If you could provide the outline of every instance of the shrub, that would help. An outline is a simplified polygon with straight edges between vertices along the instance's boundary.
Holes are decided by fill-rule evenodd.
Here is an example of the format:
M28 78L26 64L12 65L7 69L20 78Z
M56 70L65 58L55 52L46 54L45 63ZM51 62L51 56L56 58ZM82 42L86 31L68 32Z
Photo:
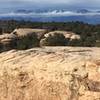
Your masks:
M46 46L66 46L68 42L68 38L67 40L63 34L56 33L52 35L50 35L47 37L41 40L40 44Z
M0 29L0 34L1 36L3 31L1 27Z
M25 36L20 38L17 40L17 45L16 43L17 47L15 48L19 49L23 49L21 50L28 49L34 47L40 46L39 45L39 41L36 34L32 34L32 35Z
M95 44L96 47L100 47L100 40L97 40Z
M93 37L87 37L84 42L84 46L91 47L95 46L96 41L95 40Z
M75 39L71 40L70 40L68 44L70 46L81 46L82 44L82 40L80 39L81 40Z

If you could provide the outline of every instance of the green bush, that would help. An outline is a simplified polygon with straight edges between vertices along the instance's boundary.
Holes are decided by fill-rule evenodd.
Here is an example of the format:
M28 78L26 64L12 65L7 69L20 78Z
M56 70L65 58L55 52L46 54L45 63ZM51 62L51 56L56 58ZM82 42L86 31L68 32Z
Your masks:
M95 46L96 40L92 37L87 37L84 42L84 46L89 47L91 47Z
M67 40L63 34L55 33L54 35L50 35L50 36L45 38L42 40L41 41L41 45L46 46L66 46L68 42L68 38Z
M70 40L68 44L70 46L81 46L82 44L82 40L80 39L81 40L75 39L71 40Z
M2 35L3 31L1 27L0 30L0 35Z
M96 47L100 47L100 40L97 40L95 44Z
M30 48L39 46L39 41L36 34L32 34L32 35L25 36L20 38L17 40L16 49L22 49L20 50L29 49Z

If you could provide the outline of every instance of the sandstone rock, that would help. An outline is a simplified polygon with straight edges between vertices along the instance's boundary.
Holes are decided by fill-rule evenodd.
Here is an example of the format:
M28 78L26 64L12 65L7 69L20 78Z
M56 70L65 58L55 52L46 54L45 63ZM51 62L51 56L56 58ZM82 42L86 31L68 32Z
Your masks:
M78 35L72 32L64 31L54 31L47 33L43 36L46 38L50 36L50 35L54 35L56 33L63 34L66 38L73 39L80 39L80 35Z
M24 28L18 28L20 29L16 29L10 34L14 34L18 36L19 37L23 37L34 34L38 34L37 35L39 39L48 31L44 29L38 29Z
M80 35L75 35L77 34L73 35L69 38L72 40L80 40L80 38L81 40Z
M6 52L1 53L0 56L0 100L99 100L100 98L100 74L98 71L99 62L100 58L100 48L87 48L61 47L47 47L43 48L36 48L27 50L19 51L13 50Z
M67 43L66 41L65 45L72 45L70 46L75 45L79 46L81 43L80 44L81 36L76 34L72 32L64 31L54 31L44 34L44 38L42 40L41 38L40 45L45 45L46 39L47 39L51 36L54 37L56 33L57 34L63 34L65 36ZM61 40L62 40L62 39L61 38ZM52 43L52 45L53 45L53 44Z
M2 34L4 35L0 35L0 45L1 43L0 51L4 51L9 50L14 48L17 37L16 35L12 34Z
M5 39L15 39L16 37L16 35L12 34L2 34L4 35L0 35L0 41L1 41Z

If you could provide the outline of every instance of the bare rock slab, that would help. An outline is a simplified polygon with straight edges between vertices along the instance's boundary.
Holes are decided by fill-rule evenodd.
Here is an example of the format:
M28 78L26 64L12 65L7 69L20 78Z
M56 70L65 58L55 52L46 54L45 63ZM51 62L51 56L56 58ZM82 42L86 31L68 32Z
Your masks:
M6 52L0 53L0 100L100 100L100 48L92 48L72 47L45 47L43 48L35 48L27 50L17 51L18 50L13 50Z

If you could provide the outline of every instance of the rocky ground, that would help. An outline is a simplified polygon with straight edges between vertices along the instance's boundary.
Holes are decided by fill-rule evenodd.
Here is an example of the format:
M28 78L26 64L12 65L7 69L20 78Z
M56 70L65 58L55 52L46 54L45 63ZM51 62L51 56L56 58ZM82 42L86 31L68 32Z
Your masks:
M44 47L42 48L35 48L21 51L13 50L1 53L0 54L0 100L100 100L100 48L92 48L72 47Z
M81 42L80 39L81 41L81 36L76 34L76 33L71 32L67 31L51 31L44 29L40 29L24 28L17 28L19 29L15 29L13 32L9 33L4 33L1 35L0 36L0 52L8 51L14 49L22 50L29 49L34 47L45 46L67 46L65 45L69 46L67 45L74 46L80 46Z

